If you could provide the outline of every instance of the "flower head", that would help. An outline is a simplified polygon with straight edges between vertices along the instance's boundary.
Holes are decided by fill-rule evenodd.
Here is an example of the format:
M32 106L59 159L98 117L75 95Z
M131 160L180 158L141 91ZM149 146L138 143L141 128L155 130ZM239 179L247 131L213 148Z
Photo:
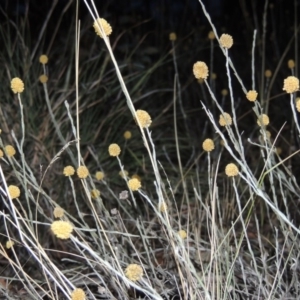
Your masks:
M15 241L9 240L6 242L6 248L9 249L13 247L15 243L13 242Z
M127 178L129 174L127 170L123 170L122 172L122 169L119 173L120 176L125 179Z
M98 189L94 189L92 190L91 191L91 198L95 200L95 199L99 198L100 194L100 191Z
M137 174L133 174L131 177L132 179L135 178L139 180L141 183L141 177Z
M99 35L102 39L103 37L102 32L105 34L103 35L109 36L112 32L112 28L108 22L104 19L103 18L99 18L94 22L93 26L97 35ZM102 31L99 24L101 24L103 31Z
M232 47L233 43L233 39L231 35L227 34L222 34L220 38L220 43L223 48L227 48L228 49Z
M41 55L39 58L39 62L44 65L48 63L48 56L46 55Z
M225 173L228 177L232 177L238 175L239 171L237 166L233 163L229 163L229 165L228 163L225 169Z
M226 89L222 89L221 94L223 95L221 96L225 96L224 97L228 95L228 90Z
M128 181L128 187L131 189L129 190L136 191L141 188L141 183L137 178L133 178Z
M215 35L213 31L210 31L208 34L208 39L211 40L215 39Z
M4 155L3 151L0 149L0 157L1 159Z
M288 93L293 93L299 90L299 79L297 77L293 76L288 76L285 80L284 78L284 83L283 90L287 92Z
M55 236L61 239L66 239L70 238L71 234L73 230L73 227L69 222L65 221L53 221L53 223L51 225L51 229Z
M179 230L178 233L179 237L183 239L186 239L187 238L187 234L185 230Z
M261 114L263 115L260 115L257 121L257 123L260 127L261 125L262 123L263 125L266 126L269 124L269 117L265 114Z
M89 173L89 172L86 166L79 166L77 169L77 174L79 178L84 179L88 177Z
M64 210L60 207L58 206L54 208L53 213L53 214L55 218L59 218L63 217L64 214Z
M11 186L8 186L8 191L11 199L14 199L19 197L20 195L20 190L17 186L13 185L9 185Z
M270 78L272 75L272 71L270 70L265 70L265 74L264 72L266 78Z
M246 97L249 101L253 102L256 101L258 93L254 90L249 90L246 95Z
M228 126L232 125L232 119L230 115L231 114L229 114L225 112L224 113L220 115L219 119L219 123L221 126L225 126L228 125Z
M208 69L207 64L201 61L197 61L193 66L193 73L196 79L207 79L209 73Z
M71 294L71 300L85 300L86 298L85 292L80 288L76 288Z
M125 131L123 135L126 140L130 139L132 136L132 135L131 131Z
M97 171L95 174L96 179L98 180L102 180L104 177L105 176L103 172L101 171Z
M7 156L10 157L14 156L16 153L16 151L14 147L10 145L6 145L4 149Z
M141 279L143 275L143 270L141 266L136 264L129 264L125 270L125 275L128 279L132 281L136 281Z
M64 166L63 173L65 176L70 176L74 175L75 171L75 169L71 166L70 165L65 167Z
M296 108L299 113L300 111L300 98L297 97L296 100Z
M42 83L47 83L48 80L48 76L44 74L43 74L39 77L39 81Z
M293 69L295 66L295 61L292 59L288 60L288 61L287 65L288 63L288 68Z
M15 94L18 93L22 93L24 90L24 84L22 80L20 78L16 77L11 80L11 89Z
M172 32L169 34L169 39L170 41L174 41L178 38L177 37L176 33Z
M114 157L119 156L119 155L121 152L121 150L118 144L114 143L112 144L110 144L108 149L109 155Z
M207 152L211 152L215 147L214 142L212 139L205 139L202 145L203 150Z
M150 115L146 111L142 110L137 110L136 113L136 117L139 123L142 128L145 128L150 126L152 122Z
M161 205L160 203L158 208L160 212L166 212L168 208L166 203L164 202L161 203Z

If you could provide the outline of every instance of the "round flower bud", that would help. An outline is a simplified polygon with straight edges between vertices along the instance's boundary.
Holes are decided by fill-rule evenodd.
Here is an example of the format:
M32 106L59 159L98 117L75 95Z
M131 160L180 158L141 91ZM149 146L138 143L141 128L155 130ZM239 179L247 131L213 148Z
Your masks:
M103 172L101 171L97 171L95 174L96 179L98 180L102 180L104 177L105 176Z
M178 38L177 37L176 33L172 32L169 34L169 39L170 41L174 41Z
M63 173L65 176L70 176L74 175L75 171L75 169L71 166L70 165L65 167L64 166Z
M261 114L257 120L257 123L260 127L262 123L265 127L266 126L269 124L269 118L266 114L262 114L262 116Z
M296 108L299 113L300 111L300 98L296 98Z
M197 61L193 66L193 73L196 79L207 79L209 73L207 65L203 62L201 61Z
M254 90L251 90L247 92L246 97L249 101L253 102L256 101L258 93Z
M41 55L39 58L39 62L44 65L45 64L49 63L48 62L48 56L46 55Z
M143 129L144 128L145 128L150 126L152 122L150 115L146 111L142 110L137 110L136 112L136 116L138 121Z
M39 77L39 81L42 83L47 83L48 80L48 76L44 74Z
M0 149L0 157L1 159L4 155L3 151Z
M71 300L85 300L86 298L85 292L80 288L76 288L71 294Z
M129 190L136 191L141 188L141 183L137 178L133 178L128 181L128 187L131 189Z
M232 119L230 115L228 113L224 112L224 113L220 115L219 119L219 123L221 126L225 126L228 125L228 126L232 125Z
M15 94L18 93L22 93L24 90L24 84L22 80L20 78L16 77L11 80L11 89Z
M222 34L220 38L220 43L223 48L227 48L228 49L232 47L233 43L233 39L231 35L227 34Z
M58 206L54 208L53 213L53 214L55 218L59 218L63 217L64 214L64 210L60 207Z
M222 96L224 96L224 97L228 95L228 90L227 89L223 89L221 92Z
M125 270L125 275L128 279L132 281L136 281L141 279L143 275L143 270L141 266L136 264L129 264Z
M88 177L89 173L89 172L86 166L79 166L77 169L77 174L79 178L84 179Z
M168 208L166 203L164 202L163 202L158 206L160 207L158 207L160 212L166 212Z
M15 244L14 241L10 240L9 239L6 243L6 247L7 249L11 249L14 245Z
M73 230L73 227L69 222L65 221L53 221L53 223L51 225L51 229L55 236L61 239L66 239L70 238L71 234Z
M208 39L212 40L215 39L215 35L213 31L210 31L208 34Z
M130 139L132 137L132 133L129 131L125 131L123 135L126 140Z
M210 152L215 148L214 141L211 139L205 139L202 145L203 150L209 152Z
M16 151L14 147L10 145L6 145L4 149L7 156L10 157L14 156L16 153Z
M122 172L122 169L119 173L120 176L124 179L126 179L127 178L129 174L127 170L123 170Z
M238 175L239 171L237 166L233 163L229 163L229 165L228 163L225 169L225 173L228 177L232 177Z
M265 76L266 78L270 78L272 75L272 74L271 70L265 70Z
M288 68L293 69L295 66L295 61L292 59L288 60L288 61L287 65L288 63Z
M114 157L119 156L119 155L121 152L121 150L118 144L114 143L112 144L110 144L108 149L109 155Z
M178 234L180 237L180 238L185 239L187 238L187 234L185 230L180 230L179 229Z
M17 186L13 185L9 185L11 186L8 186L8 191L11 199L14 199L19 197L20 195L20 190Z
M99 23L101 24L103 29L103 33L107 36L108 36L112 33L112 29L110 25L106 20L102 18L98 18L94 23L93 26L97 35L99 35L102 39L103 37L102 32Z
M283 90L287 92L288 93L293 93L299 90L299 79L297 77L293 76L288 76L285 80L284 78L284 83Z
M95 200L95 199L99 198L100 194L100 191L98 189L94 189L92 190L91 191L91 198Z

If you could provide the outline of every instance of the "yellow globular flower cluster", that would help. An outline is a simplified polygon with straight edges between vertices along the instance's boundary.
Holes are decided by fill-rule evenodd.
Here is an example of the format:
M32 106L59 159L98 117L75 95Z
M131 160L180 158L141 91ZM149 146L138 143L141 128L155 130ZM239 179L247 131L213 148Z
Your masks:
M51 229L54 235L58 238L62 239L66 239L70 238L73 228L72 224L66 221L53 221L53 222L51 225Z
M272 74L271 70L265 70L265 74L264 72L266 78L270 78L272 75Z
M131 131L125 131L123 135L126 140L130 139L132 136L132 135Z
M89 172L86 166L79 166L77 169L77 174L79 178L84 179L88 177L89 173Z
M54 208L53 213L53 214L55 218L59 218L63 217L64 214L64 210L60 207L58 206Z
M232 47L233 43L233 39L231 35L227 34L222 34L220 38L220 45L224 48L228 49Z
M228 126L232 125L232 119L230 115L231 114L229 114L225 112L224 113L220 115L219 119L219 123L221 126L225 126L228 125Z
M141 188L141 183L137 178L133 178L128 181L128 187L131 189L129 190L136 191Z
M210 31L208 34L208 39L211 40L215 39L215 35L213 31Z
M24 84L22 80L20 78L16 77L11 80L11 89L15 94L18 93L22 93L24 90Z
M103 38L102 31L100 27L100 23L103 29L103 33L107 36L109 36L112 32L112 28L108 22L104 19L103 18L99 18L94 22L93 26L97 35L98 35L102 38Z
M16 153L16 151L14 147L10 145L6 145L4 149L7 156L10 157L14 156Z
M164 202L163 202L158 206L160 207L158 207L160 212L166 212L168 208L166 203Z
M85 300L86 298L85 292L80 288L76 288L71 294L71 300Z
M39 62L44 65L48 63L48 56L46 55L41 55L39 58Z
M225 174L229 177L233 177L237 175L238 175L239 171L237 166L233 163L229 163L229 165L228 163L225 169Z
M296 100L296 108L299 113L300 111L300 98L297 97Z
M13 247L15 243L13 242L15 241L9 240L6 242L6 248L9 249Z
M284 83L283 90L287 92L288 93L293 93L299 90L299 79L297 77L293 76L288 76L285 80L284 78Z
M40 76L39 79L39 80L42 84L47 83L48 79L48 76L44 74Z
M104 177L105 176L103 172L101 171L97 171L95 174L96 179L98 180L102 180Z
M70 165L65 167L64 166L63 173L65 176L70 176L74 175L75 171L75 169L71 166Z
M93 199L97 199L100 195L100 191L98 189L95 189L91 190L91 198Z
M137 264L129 264L125 270L125 275L128 279L132 281L136 281L141 279L143 275L143 270L141 266Z
M1 159L4 155L3 151L0 149L0 157Z
M8 191L11 199L14 199L19 197L20 195L20 190L17 186L13 185L9 185L11 186L8 186Z
M187 234L185 230L180 230L179 229L178 234L181 239L186 239L187 238Z
M122 169L119 173L119 174L122 178L126 178L129 174L127 170L123 170L122 172Z
M205 62L199 61L193 65L193 73L196 79L207 79L208 75L209 75L209 71L207 66Z
M246 97L249 101L253 102L256 101L258 94L255 90L249 90L246 95Z
M202 145L203 150L207 152L211 152L215 147L214 142L212 139L205 139Z
M169 39L170 41L174 41L178 38L177 37L176 33L172 32L169 34Z
M222 96L224 96L224 97L228 95L228 90L227 89L223 89L221 92Z
M268 116L266 114L262 114L262 116L261 114L257 120L257 123L260 127L261 125L262 123L265 127L266 126L268 125L270 121Z
M142 110L137 110L136 113L136 117L139 123L142 128L145 128L150 126L152 122L150 115L146 111Z
M119 156L119 155L121 152L121 150L118 144L114 143L112 144L110 144L108 149L109 155L114 157Z
M295 66L295 61L292 59L288 60L288 61L287 65L288 63L288 68L293 69Z

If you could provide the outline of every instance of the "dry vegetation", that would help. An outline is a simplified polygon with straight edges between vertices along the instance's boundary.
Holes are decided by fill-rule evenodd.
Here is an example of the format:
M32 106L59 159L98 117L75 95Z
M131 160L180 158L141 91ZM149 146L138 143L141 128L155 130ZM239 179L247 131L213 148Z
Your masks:
M248 79L241 78L231 59L231 50L235 47L234 36L220 33L211 21L202 2L198 1L211 26L208 37L211 48L210 60L189 61L190 73L197 90L202 90L203 98L199 99L199 110L208 121L201 137L202 148L193 146L192 135L187 132L189 114L185 111L176 46L178 41L175 32L169 35L171 51L147 69L125 60L121 65L115 57L118 46L108 20L100 19L92 4L85 2L94 21L94 38L89 37L90 51L81 52L80 44L86 37L91 24L80 24L76 17L76 45L66 38L64 47L47 51L47 55L38 55L42 42L29 52L23 35L27 25L14 26L11 22L3 25L1 33L6 42L0 60L4 67L0 72L2 77L0 114L2 133L0 137L1 154L0 245L0 299L125 299L296 299L300 296L299 275L299 214L298 209L300 189L292 163L300 151L293 143L294 151L282 154L276 143L282 136L286 124L275 124L269 116L270 108L269 102L276 76L264 67L257 70L256 56L257 32L253 34L251 70ZM153 109L151 100L161 89L154 86L151 91L145 91L154 73L169 63L174 67L174 83L164 112ZM284 101L290 106L293 130L298 138L300 133L298 118L300 103L296 97L299 86L296 62L290 60L284 81L280 81ZM216 56L223 60L227 88L217 92L214 83L213 60ZM252 119L246 124L237 105L239 101L250 106ZM234 80L245 96L240 100L235 98ZM248 89L244 86L243 79L252 84ZM250 133L240 128L251 127ZM18 33L12 38L10 31ZM259 71L262 75L257 83Z

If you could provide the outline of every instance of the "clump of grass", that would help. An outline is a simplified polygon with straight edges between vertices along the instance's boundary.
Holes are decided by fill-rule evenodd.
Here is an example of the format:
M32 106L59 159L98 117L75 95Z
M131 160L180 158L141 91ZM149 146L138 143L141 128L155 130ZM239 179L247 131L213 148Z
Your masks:
M271 126L265 105L257 97L267 88L268 82L257 93L253 77L251 90L246 89L230 57L230 51L234 48L233 37L227 33L220 36L200 0L200 4L211 25L210 42L216 40L220 47L226 72L227 86L218 97L213 86L211 63L196 61L189 71L196 81L201 80L201 89L207 91L210 101L198 101L208 120L207 125L214 134L203 140L198 157L191 155L193 162L184 166L181 160L183 149L177 127L176 106L182 99L181 89L175 55L173 56L175 69L174 94L174 156L165 153L167 163L158 158L157 144L161 143L156 124L159 117L133 99L114 53L110 38L113 29L107 20L99 17L94 5L85 2L93 19L98 43L106 46L105 65L92 79L88 74L81 75L78 48L80 32L77 26L75 55L77 67L68 69L68 73L74 72L74 79L67 78L63 88L74 93L74 102L50 101L50 79L46 65L51 63L46 54L39 57L45 78L38 77L42 84L47 108L43 113L51 125L51 136L45 146L39 140L38 147L45 147L46 166L36 170L28 161L31 157L25 146L27 137L32 129L23 106L28 94L38 87L25 83L17 77L11 80L11 90L18 101L20 116L18 133L11 131L10 137L14 146L5 144L0 137L0 145L4 151L0 173L3 184L1 191L4 210L0 212L3 242L0 246L0 253L7 269L1 293L10 298L30 297L34 299L132 299L236 299L240 297L250 299L288 298L298 294L298 273L299 231L294 210L297 205L295 199L300 190L297 180L285 163L300 150L282 159L275 151L277 136L273 141L265 126ZM99 126L108 130L94 131L103 141L96 150L91 133L91 123L83 121L87 102L80 101L105 80L117 91L121 86L123 103L115 103L104 114ZM236 78L244 94L244 102L252 105L254 134L249 138L240 129L241 124L233 90L232 73ZM293 76L285 79L283 89L289 94L298 136L300 132L295 107L295 93L299 88L299 80ZM102 56L97 54L82 63L86 66L97 65ZM143 169L143 183L138 175L129 176L126 168L131 168L137 162L135 173ZM108 105L107 101L97 100L91 96L92 107ZM169 37L174 48L177 37L173 32ZM248 159L252 151L257 151L253 163ZM139 148L133 147L132 140L136 137ZM228 98L225 112L222 97ZM208 161L208 166L199 162L201 158ZM108 60L114 67L107 70ZM112 129L105 123L115 122ZM224 146L216 145L220 140ZM186 113L181 105L182 114Z

